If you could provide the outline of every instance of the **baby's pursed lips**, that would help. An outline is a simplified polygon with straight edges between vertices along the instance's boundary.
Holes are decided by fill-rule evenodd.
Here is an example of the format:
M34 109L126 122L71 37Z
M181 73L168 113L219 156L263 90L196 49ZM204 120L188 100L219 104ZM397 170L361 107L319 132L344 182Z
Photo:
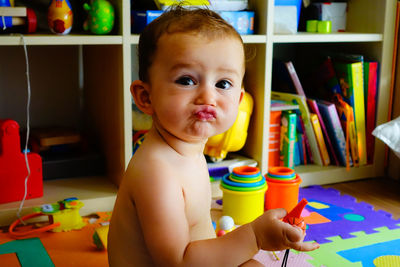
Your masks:
M195 116L200 120L204 121L208 121L216 119L217 115L216 109L212 107L208 106L204 106L200 108L198 108L195 112Z

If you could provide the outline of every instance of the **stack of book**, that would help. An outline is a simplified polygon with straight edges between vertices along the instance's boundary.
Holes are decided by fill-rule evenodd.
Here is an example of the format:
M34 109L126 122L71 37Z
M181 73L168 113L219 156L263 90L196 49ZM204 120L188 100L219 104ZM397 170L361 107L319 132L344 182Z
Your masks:
M281 79L278 84L275 77L275 90L282 88L284 92L272 91L271 96L272 101L271 108L270 140L269 166L281 166L294 167L295 165L312 163L323 166L329 165L344 166L362 166L372 163L374 151L374 138L371 133L375 126L376 102L378 83L378 61L366 61L363 56L358 55L336 54L331 57L327 57L321 65L313 74L313 83L312 90L321 90L319 97L307 97L296 71L292 62L274 62L274 68L285 71L289 85L282 85L282 73L279 73ZM277 158L277 153L273 154L271 141L276 141L272 125L277 123L277 113L281 122L280 129L279 150L279 162ZM277 111L274 106L276 101L283 101L294 104L299 108L290 111L283 110ZM290 87L294 88L294 92L290 93L287 92ZM289 143L293 137L293 144ZM294 133L290 132L294 128Z

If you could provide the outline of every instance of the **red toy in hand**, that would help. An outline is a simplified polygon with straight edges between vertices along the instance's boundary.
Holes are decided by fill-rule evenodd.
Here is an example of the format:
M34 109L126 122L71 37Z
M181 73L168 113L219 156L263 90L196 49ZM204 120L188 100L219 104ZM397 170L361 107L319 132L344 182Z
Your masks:
M300 227L304 232L306 229L306 224L301 216L302 211L304 208L308 203L308 201L307 200L303 198L293 209L293 210L288 213L283 219L283 222L290 223L288 224L294 225Z

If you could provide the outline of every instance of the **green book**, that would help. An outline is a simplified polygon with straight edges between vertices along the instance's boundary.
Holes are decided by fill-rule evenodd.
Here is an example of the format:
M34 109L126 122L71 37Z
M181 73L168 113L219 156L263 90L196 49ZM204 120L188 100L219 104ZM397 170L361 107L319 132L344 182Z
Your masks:
M294 157L296 137L296 119L297 121L296 113L289 111L282 112L281 125L281 131L280 154L280 165L285 167L294 168L295 164L294 163Z

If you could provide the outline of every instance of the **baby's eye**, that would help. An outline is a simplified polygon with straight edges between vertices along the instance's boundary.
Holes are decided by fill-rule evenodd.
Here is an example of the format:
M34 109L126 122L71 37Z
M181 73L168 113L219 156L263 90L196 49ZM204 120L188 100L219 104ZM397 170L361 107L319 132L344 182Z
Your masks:
M222 81L218 81L215 86L218 88L223 89L230 89L228 88L232 87L232 85L229 81L225 80L220 80Z
M183 77L181 77L176 80L175 83L182 85L188 86L195 85L195 83L193 79L189 77L185 76Z

